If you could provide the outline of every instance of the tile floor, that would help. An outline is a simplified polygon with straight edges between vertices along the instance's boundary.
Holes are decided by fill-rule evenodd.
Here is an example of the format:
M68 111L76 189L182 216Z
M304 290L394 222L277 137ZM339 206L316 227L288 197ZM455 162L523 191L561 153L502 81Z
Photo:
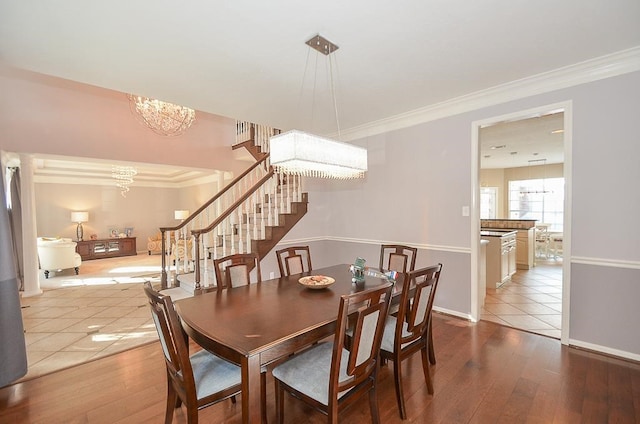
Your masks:
M562 302L562 259L539 262L536 267L529 270L518 270L512 277L512 281L505 284L497 289L487 289L487 295L481 313L481 319L559 339L561 334Z
M141 285L147 280L159 281L161 256L138 255L129 257L84 261L77 277L72 270L63 270L46 280L41 276L43 295L21 298L22 311L28 360L28 373L22 380L33 378L47 373L128 349L158 339Z

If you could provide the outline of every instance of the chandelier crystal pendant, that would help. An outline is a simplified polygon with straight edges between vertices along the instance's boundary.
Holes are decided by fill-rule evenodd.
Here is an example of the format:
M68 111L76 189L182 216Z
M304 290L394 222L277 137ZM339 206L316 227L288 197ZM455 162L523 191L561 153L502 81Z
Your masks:
M190 108L150 98L133 95L129 95L130 107L135 116L146 126L158 134L169 137L181 135L191 126L195 119L195 111Z
M124 197L126 197L126 193L130 190L129 187L133 182L133 178L137 173L136 167L128 166L112 166L112 176L116 182L116 186L120 188L121 194Z
M291 175L331 179L348 179L363 178L367 170L367 150L364 148L297 130L293 130L271 137L269 141L270 161L276 172ZM333 66L330 56L339 47L318 34L306 42L309 47L329 57L329 70L331 74L331 87L336 121L339 137L340 131L333 81Z

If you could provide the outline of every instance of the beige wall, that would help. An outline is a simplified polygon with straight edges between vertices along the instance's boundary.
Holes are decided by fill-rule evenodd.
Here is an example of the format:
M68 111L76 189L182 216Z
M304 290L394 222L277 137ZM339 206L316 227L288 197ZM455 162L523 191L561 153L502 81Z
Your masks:
M178 223L174 218L174 210L185 209L193 212L204 202L200 199L209 200L217 191L217 184L204 184L197 186L181 188L138 187L132 186L126 197L122 197L119 190L113 186L103 186L71 184L36 183L35 190L37 235L51 237L58 236L76 239L76 224L70 221L71 211L89 211L89 221L83 225L85 239L89 239L91 234L96 234L100 238L108 238L108 228L115 227L122 230L126 227L134 227L133 235L137 238L137 252L146 252L147 237L156 233L160 227L177 225Z
M498 196L497 203L497 219L507 219L509 215L508 210L508 186L510 181L516 180L520 180L563 177L564 168L562 164L551 164L545 165L499 169L480 169L480 183L481 187L497 187Z

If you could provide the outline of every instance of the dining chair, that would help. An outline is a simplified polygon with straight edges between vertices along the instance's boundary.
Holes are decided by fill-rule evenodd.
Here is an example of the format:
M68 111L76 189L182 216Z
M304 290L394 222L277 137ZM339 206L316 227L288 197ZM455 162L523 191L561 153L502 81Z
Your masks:
M276 401L276 422L283 424L284 395L285 391L327 415L329 423L337 423L338 413L364 395L369 394L370 411L373 423L379 423L379 413L376 394L377 376L379 368L379 351L392 288L392 283L386 283L377 288L341 296L339 304L335 335L333 342L327 341L321 342L277 365L272 371L275 383ZM353 335L349 350L345 347L345 337L349 321L354 323L351 331Z
M255 267L256 271L256 282L261 282L260 258L256 253L247 253L243 254L234 254L213 260L216 280L216 284L219 289L243 286L250 284L250 273Z
M380 271L388 271L392 270L401 273L406 273L415 269L416 257L418 249L410 246L390 244L381 244L379 267Z
M382 271L387 271L391 270L403 273L414 271L417 253L418 248L402 245L381 245L380 260L379 269ZM436 364L435 352L433 348L432 333L430 328L429 331L430 340L429 345L429 360L432 365ZM393 315L397 315L398 310L396 306L392 306L390 312Z
M545 225L535 227L535 249L536 257L544 258L548 258L549 256L550 237L549 236L548 227L545 223Z
M309 246L295 246L282 249L276 251L276 254L281 277L312 271L311 259Z
M430 374L429 346L432 342L431 331L431 315L435 294L442 268L442 263L420 269L404 274L404 284L397 316L389 315L386 321L380 352L381 358L394 361L394 378L398 408L402 419L407 419L402 386L402 361L419 351L421 352L423 372L429 395L434 392Z
M148 299L153 318L159 337L165 361L167 376L167 398L165 418L165 424L170 424L173 419L174 410L184 403L187 413L187 422L191 424L197 424L199 410L229 398L235 403L235 396L241 392L241 370L239 366L232 364L205 350L201 350L189 356L187 336L184 332L170 296L164 296L152 289L151 282L146 282L143 288Z

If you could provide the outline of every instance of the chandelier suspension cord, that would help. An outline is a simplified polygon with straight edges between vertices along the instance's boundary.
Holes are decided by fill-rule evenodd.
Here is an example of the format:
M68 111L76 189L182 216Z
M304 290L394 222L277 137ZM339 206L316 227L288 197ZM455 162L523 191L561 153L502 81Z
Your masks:
M345 179L364 178L367 168L367 150L362 147L345 143L298 130L291 130L271 137L269 141L270 146L271 162L277 172L289 175L298 175L307 177ZM326 83L330 85L330 89L339 137L341 132L338 114L338 102L336 92L337 65L330 57L324 67L328 66ZM307 45L325 56L331 56L339 47L318 34L307 41ZM315 105L318 65L318 57L316 54L316 67L313 88L313 100L312 104L315 111ZM307 71L305 67L305 77L303 77L303 87ZM309 55L305 64L309 66Z
M336 120L338 140L341 140L341 134L337 102L334 77L333 72L334 66L334 62L332 59L332 55L329 55L329 65L330 69L329 70L331 90L334 108L335 118ZM336 77L338 73L337 62L337 58L335 61Z
M305 65L301 82L299 92L297 111L298 118L302 117L302 106L304 94L304 89L306 78L310 57L311 49L307 49L307 54L305 62ZM311 114L313 117L313 106L312 108Z

